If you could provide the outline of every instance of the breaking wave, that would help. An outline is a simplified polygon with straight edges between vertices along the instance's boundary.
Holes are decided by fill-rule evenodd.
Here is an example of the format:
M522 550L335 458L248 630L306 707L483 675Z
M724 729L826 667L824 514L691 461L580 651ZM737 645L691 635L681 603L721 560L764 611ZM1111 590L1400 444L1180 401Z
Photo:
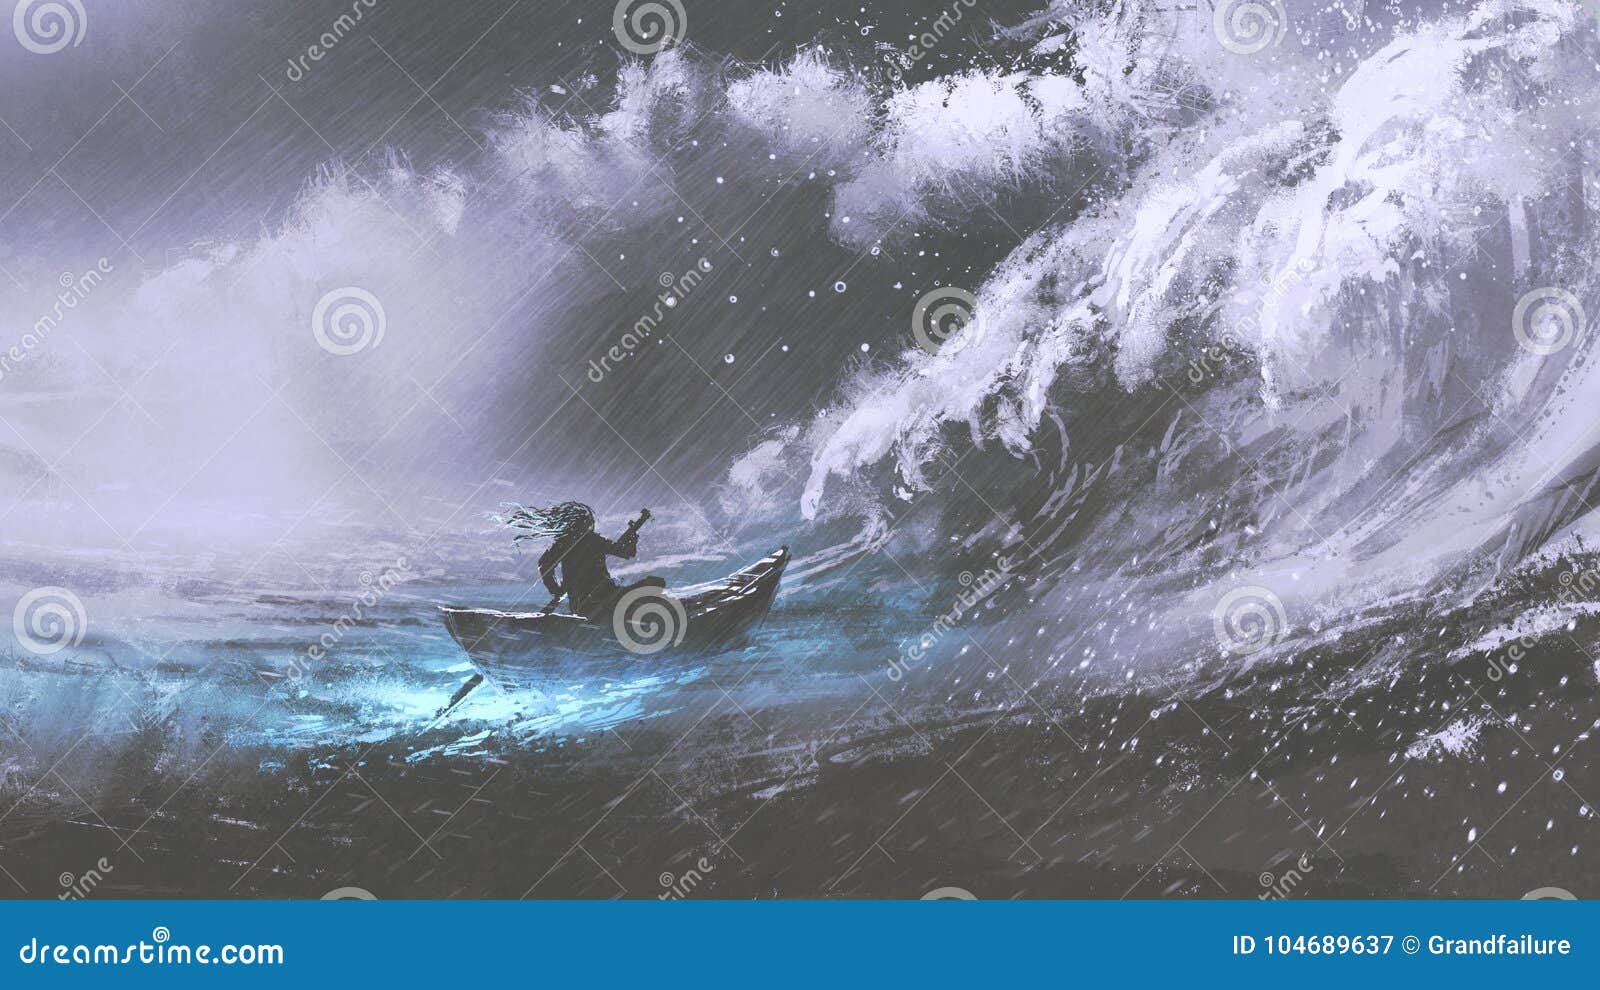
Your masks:
M1560 0L1499 0L1401 19L1366 8L1287 4L1286 36L1253 55L1230 50L1209 15L1135 3L1084 20L1087 5L1060 3L1030 26L1037 50L1071 49L1073 65L1060 73L972 74L903 90L887 106L909 112L957 180L969 140L1000 149L983 164L987 189L1012 181L1019 161L1097 178L1092 197L1062 186L1041 197L1053 216L979 284L970 341L934 354L910 345L893 365L860 372L828 410L757 450L738 475L776 477L759 465L783 458L806 475L799 503L808 520L864 513L882 530L926 496L939 502L956 557L988 547L1023 551L1038 572L1128 573L1171 582L1203 613L1232 586L1266 584L1304 616L1319 602L1378 601L1385 595L1476 589L1568 531L1587 512L1600 465L1600 434L1589 414L1600 394L1585 310L1597 311L1593 281L1597 35L1592 17ZM882 168L931 187L892 125L879 136L879 159L838 190L841 201L862 197ZM1032 123L1026 135L1009 131L1008 99ZM1052 33L1060 22L1079 24L1071 37Z

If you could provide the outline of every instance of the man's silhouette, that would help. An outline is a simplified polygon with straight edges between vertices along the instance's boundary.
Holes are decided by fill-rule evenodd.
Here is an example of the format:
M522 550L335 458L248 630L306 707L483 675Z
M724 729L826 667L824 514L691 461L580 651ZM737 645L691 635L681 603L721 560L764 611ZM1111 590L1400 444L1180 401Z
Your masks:
M540 578L553 597L544 609L548 612L558 607L563 596L568 597L573 612L594 621L606 620L616 600L629 591L641 587L665 588L664 579L652 577L621 587L612 577L606 563L607 555L629 560L636 557L638 530L651 516L645 509L618 540L609 540L596 533L594 515L589 507L577 502L565 502L548 508L527 509L520 507L506 520L508 525L531 531L516 538L516 542L547 536L554 539L553 545L538 559Z

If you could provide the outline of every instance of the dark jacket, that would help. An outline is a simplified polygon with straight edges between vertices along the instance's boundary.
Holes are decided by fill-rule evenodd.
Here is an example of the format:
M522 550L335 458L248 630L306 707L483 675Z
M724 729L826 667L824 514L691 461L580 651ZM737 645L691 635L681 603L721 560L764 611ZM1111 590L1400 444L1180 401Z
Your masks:
M590 608L616 593L618 586L610 574L605 561L607 555L630 560L636 556L638 533L633 530L614 542L600 536L591 529L577 536L558 539L539 559L539 570L542 581L553 597L569 594L574 613L587 616ZM560 568L560 583L555 579L558 564Z

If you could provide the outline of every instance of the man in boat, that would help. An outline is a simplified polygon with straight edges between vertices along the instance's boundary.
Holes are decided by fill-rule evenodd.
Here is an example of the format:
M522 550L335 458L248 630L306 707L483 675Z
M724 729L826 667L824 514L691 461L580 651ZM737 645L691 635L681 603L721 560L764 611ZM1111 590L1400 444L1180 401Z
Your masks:
M652 516L647 508L642 510L639 518L631 522L622 536L615 540L606 539L595 532L595 519L592 509L579 502L565 502L546 508L524 508L520 506L505 520L508 525L529 531L515 538L514 542L545 537L553 538L552 546L540 557L538 564L541 580L552 596L543 611L555 611L564 596L568 598L573 613L595 621L604 621L619 598L628 592L641 587L665 588L665 579L649 577L625 586L618 584L610 574L606 561L607 556L629 559L636 557L638 530Z

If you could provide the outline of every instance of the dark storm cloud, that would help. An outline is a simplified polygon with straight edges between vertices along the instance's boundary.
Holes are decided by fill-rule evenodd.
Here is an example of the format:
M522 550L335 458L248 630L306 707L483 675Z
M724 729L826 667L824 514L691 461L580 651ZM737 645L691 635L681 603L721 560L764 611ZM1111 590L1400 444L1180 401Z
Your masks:
M700 501L741 449L828 400L846 369L909 346L908 317L917 293L937 281L975 282L1018 236L991 202L966 203L967 229L947 229L923 208L924 184L942 165L903 136L885 146L909 165L875 163L879 95L886 91L890 26L849 6L746 8L696 20L690 46L641 62L620 49L607 16L590 5L356 3L134 4L90 13L84 44L47 56L8 50L4 82L25 99L10 113L0 237L11 288L3 312L18 325L30 323L58 273L106 256L119 272L83 312L67 342L93 356L92 369L64 350L33 364L25 405L11 413L24 447L66 449L83 490L149 487L144 509L169 512L189 499L249 496L265 505L334 487L446 495L497 477L527 491L584 490L592 496ZM352 287L377 299L372 346L332 361L309 330L318 317L345 312L329 299ZM663 277L705 267L705 277L626 363L592 383L587 370L658 305ZM938 57L1011 58L976 18ZM943 9L886 15L905 34ZM845 213L836 187L861 178ZM831 43L828 56L796 53L810 41Z

